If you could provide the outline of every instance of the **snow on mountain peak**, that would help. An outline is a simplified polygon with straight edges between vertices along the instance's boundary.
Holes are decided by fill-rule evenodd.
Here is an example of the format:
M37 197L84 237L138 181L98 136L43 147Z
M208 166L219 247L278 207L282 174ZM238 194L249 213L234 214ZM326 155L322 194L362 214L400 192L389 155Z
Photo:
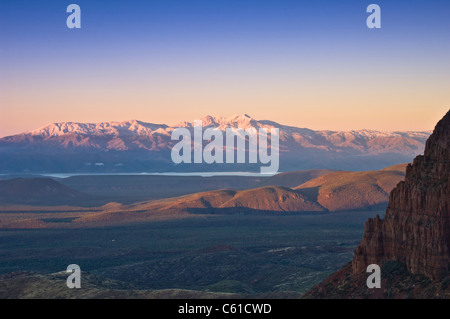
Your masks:
M204 116L201 120L204 128L213 127L224 131L228 128L237 128L245 130L249 128L264 128L269 129L275 127L280 128L280 137L282 141L289 141L307 147L319 147L324 143L329 147L337 147L364 148L367 143L380 144L380 148L388 147L395 150L397 145L397 151L401 151L406 144L417 147L429 136L429 132L384 132L365 129L348 131L317 131L282 125L267 120L257 121L247 114L239 114L228 118L209 115ZM195 122L182 122L175 126L170 126L162 124L155 124L134 120L126 120L128 121L114 122L88 123L68 122L53 123L36 130L20 134L25 137L38 136L43 138L64 137L73 135L111 138L139 136L170 136L171 132L178 127L193 128ZM398 146L399 140L403 146Z
M240 128L245 129L251 126L256 128L256 127L260 126L258 121L257 121L250 116L246 114L239 114L227 118L223 117L218 117L210 115L207 115L201 118L203 128L204 127L216 127L220 129L224 129L229 127L236 128ZM192 122L183 121L174 126L177 127L183 127L192 128L195 124Z
M44 137L51 137L62 136L70 134L90 135L94 136L99 135L114 135L114 136L131 134L144 135L148 135L155 131L162 129L165 129L169 126L162 124L163 125L142 122L137 120L126 120L128 121L114 122L87 123L71 122L62 122L49 124L36 130L25 132L24 135L33 136L40 135Z
M340 153L351 152L361 154L415 154L422 151L425 141L431 132L384 132L365 129L361 130L345 131L312 130L304 128L283 125L267 120L256 120L247 114L239 114L227 118L208 115L201 119L203 128L215 128L224 131L228 128L237 128L242 129L279 128L280 138L280 147L283 151L300 153L307 149ZM148 123L136 120L117 122L86 123L68 122L52 123L41 128L1 139L2 145L37 145L36 147L46 147L50 148L59 146L64 148L77 147L89 149L112 150L155 150L168 149L172 145L171 134L177 127L193 128L194 122L182 122L175 126Z

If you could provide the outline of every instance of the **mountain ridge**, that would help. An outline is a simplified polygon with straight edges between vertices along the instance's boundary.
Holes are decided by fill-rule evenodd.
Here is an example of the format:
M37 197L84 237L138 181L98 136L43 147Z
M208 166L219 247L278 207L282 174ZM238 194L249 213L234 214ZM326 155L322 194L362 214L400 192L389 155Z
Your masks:
M194 122L183 121L175 125L161 124L141 121L136 119L131 120L99 122L56 122L47 124L37 129L25 131L17 134L1 137L0 139L21 135L32 136L36 135L49 136L60 136L66 134L74 133L90 135L93 134L116 134L119 128L128 130L142 135L161 129L166 129L170 130L180 127L188 127L193 128ZM201 118L204 127L216 127L220 128L231 127L245 129L249 127L264 128L278 127L284 129L285 131L298 130L305 132L348 133L355 133L362 137L385 137L393 134L405 136L406 133L408 136L421 137L431 134L432 130L420 131L390 131L367 129L337 130L315 130L303 127L285 125L269 120L257 120L246 114L232 116L227 118L218 116L207 115Z
M194 171L228 170L235 171L259 171L261 165L248 163L231 165L211 164L187 164L175 165L171 160L170 151L177 141L171 139L172 132L178 127L186 128L192 132L194 122L183 122L173 126L130 120L131 121L91 123L65 122L49 124L38 129L6 137L0 138L0 173L5 172L129 172ZM227 118L208 116L202 118L204 128L216 128L222 131L224 136L226 128L267 128L279 128L280 150L280 172L312 169L375 170L398 163L410 162L415 155L423 151L429 132L386 132L370 130L337 131L325 130L313 130L306 128L289 126L266 120L257 120L246 114ZM203 141L205 146L209 141Z

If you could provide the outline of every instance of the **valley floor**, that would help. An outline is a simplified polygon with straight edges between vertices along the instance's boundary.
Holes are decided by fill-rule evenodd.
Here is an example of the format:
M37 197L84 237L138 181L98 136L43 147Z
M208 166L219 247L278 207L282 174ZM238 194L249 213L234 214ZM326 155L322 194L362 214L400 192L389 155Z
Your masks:
M349 212L330 213L251 215L201 215L195 218L145 222L131 225L70 229L59 228L45 229L0 229L0 298L183 298L190 296L197 298L259 297L264 298L297 298L351 260L354 249L362 237L364 221L382 211L353 211ZM69 296L65 284L65 270L69 264L79 264L87 284L86 289L77 296Z

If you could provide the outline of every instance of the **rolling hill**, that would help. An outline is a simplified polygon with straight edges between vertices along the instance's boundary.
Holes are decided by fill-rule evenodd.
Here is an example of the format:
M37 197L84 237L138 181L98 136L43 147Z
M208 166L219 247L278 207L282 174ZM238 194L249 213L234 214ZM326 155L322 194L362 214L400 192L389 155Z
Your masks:
M328 210L332 211L351 210L365 208L384 208L388 201L389 197L389 193L400 181L404 179L405 173L404 174L405 165L385 169L378 171L356 172L336 172L313 179L295 188L293 188L306 196L311 200L315 201Z
M54 205L67 205L80 204L80 202L86 201L92 199L89 195L78 192L50 178L14 178L16 179L4 180L0 180L0 204L10 204L47 205L51 204Z
M262 179L261 186L280 186L292 188L300 185L308 181L313 179L336 171L337 170L323 169L316 169L312 170L294 171L280 173L263 180Z
M261 184L291 184L297 181L310 180L292 188L278 185L262 186L245 189L218 189L172 197L147 200L133 203L110 203L100 206L81 208L88 202L101 202L92 195L86 195L50 179L17 179L0 181L0 202L5 208L0 211L0 228L37 228L57 226L62 227L77 227L129 223L152 220L192 217L201 214L230 214L275 213L324 212L379 209L386 207L389 192L399 181L403 180L405 165L398 165L377 171L358 172L340 171L314 171L286 173L257 181ZM47 209L29 207L21 208L21 214L13 214L18 210L9 204L34 205L71 205L56 211L49 207L47 214L42 214ZM36 210L40 215L33 215Z

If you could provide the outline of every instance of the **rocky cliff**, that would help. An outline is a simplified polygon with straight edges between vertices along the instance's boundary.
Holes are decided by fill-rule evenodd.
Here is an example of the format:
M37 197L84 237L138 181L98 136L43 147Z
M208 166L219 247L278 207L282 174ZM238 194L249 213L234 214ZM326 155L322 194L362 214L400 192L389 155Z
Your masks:
M405 180L401 182L391 191L388 206L383 220L379 218L370 219L366 222L363 240L357 248L352 264L352 273L359 273L366 269L367 265L374 263L378 264L387 260L395 260L405 263L408 271L414 274L419 273L424 274L432 279L438 279L448 274L450 267L450 215L449 211L450 203L450 110L437 125L433 133L427 141L424 156L417 156L412 164L408 165Z
M407 166L405 180L399 183L390 193L388 206L384 218L376 217L365 222L363 239L355 251L353 261L309 291L304 297L311 298L450 298L450 123L450 110L436 126L434 131L427 141L424 154L416 157L413 162ZM365 283L367 276L366 269L369 264L377 264L381 266L382 282L382 289L368 289ZM387 270L394 265L395 271Z

